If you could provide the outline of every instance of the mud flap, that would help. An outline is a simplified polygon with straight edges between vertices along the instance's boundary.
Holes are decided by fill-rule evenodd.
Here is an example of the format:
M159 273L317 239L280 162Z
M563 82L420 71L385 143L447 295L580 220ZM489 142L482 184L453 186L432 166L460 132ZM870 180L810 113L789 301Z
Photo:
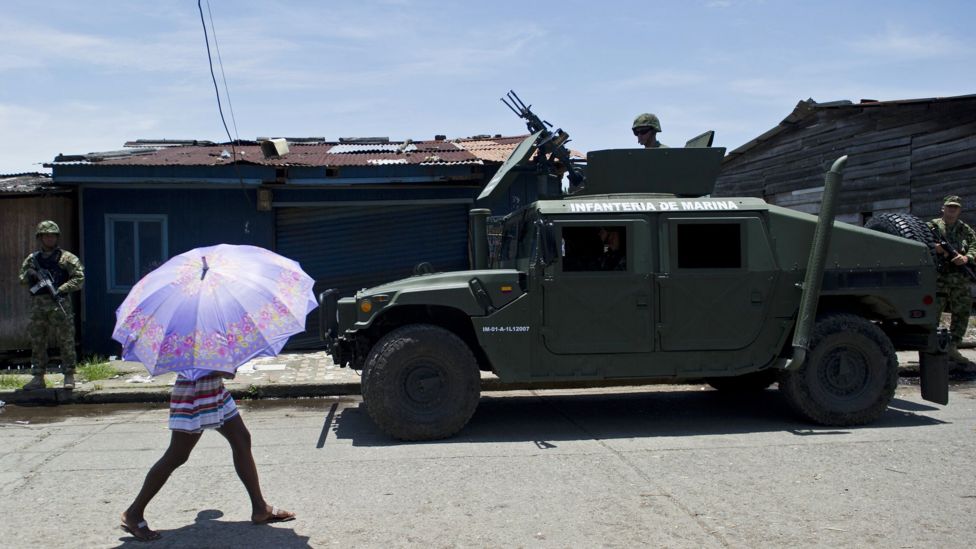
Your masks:
M919 351L921 395L924 400L943 405L948 404L948 361L946 353L928 353Z

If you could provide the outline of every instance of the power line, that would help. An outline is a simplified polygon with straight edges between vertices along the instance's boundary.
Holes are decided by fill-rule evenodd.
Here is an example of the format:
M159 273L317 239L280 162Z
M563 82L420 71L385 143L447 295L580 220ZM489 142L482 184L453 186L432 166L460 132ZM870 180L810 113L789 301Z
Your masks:
M234 139L230 134L222 108L219 90L214 71L206 23L202 9L202 0L198 0L198 9L203 29L210 70L216 96L218 109L222 123L231 146L232 164L239 179L241 189L249 206L254 207L247 192L240 169ZM249 233L249 222L246 221L244 227L245 233ZM214 34L215 47L217 45L216 34ZM210 11L209 0L208 1L208 12ZM218 61L220 61L219 56L219 46L218 49ZM228 104L230 101L229 92L228 95ZM221 64L221 70L223 75L222 61ZM226 78L224 78L226 92ZM235 120L235 133L237 130Z
M230 133L224 115L220 98L219 89L215 76L207 29L202 9L202 0L198 0L198 8L204 32L205 41L208 57L208 61L216 96L219 114L229 141L231 141L233 147L233 138ZM236 154L234 157L236 162Z
M227 82L220 52L218 38L217 40L216 32L209 0L207 0L208 4L208 14L211 26L209 31L213 34L214 44L218 59L218 64L220 68L221 74L232 122L235 129L234 135L236 140L240 141L238 129Z

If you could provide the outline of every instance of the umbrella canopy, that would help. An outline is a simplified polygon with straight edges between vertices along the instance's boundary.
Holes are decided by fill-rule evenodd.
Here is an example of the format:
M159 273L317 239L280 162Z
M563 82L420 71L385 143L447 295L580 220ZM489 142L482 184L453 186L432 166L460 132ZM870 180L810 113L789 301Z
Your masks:
M152 375L175 371L190 379L197 379L214 372L234 373L238 367L254 357L277 355L291 335L304 331L306 315L317 306L312 289L314 281L302 271L298 263L262 248L251 246L222 244L192 250L174 257L139 281L116 311L117 321L112 337L123 345L123 359L142 362Z

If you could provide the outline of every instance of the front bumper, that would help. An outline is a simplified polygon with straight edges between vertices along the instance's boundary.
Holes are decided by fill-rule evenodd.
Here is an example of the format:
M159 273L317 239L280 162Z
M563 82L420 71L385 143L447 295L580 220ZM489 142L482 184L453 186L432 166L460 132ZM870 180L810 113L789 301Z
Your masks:
M318 295L320 328L320 338L328 344L330 344L335 341L338 335L338 306L339 292L335 289L328 289Z

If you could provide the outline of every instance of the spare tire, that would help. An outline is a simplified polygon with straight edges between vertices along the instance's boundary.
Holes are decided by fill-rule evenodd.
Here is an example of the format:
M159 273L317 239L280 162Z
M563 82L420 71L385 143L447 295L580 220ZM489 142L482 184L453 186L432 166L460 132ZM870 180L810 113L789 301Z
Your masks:
M876 216L871 217L865 225L866 228L879 231L891 235L898 236L924 244L928 247L934 261L936 260L935 239L927 223L914 215L902 213L883 213Z

